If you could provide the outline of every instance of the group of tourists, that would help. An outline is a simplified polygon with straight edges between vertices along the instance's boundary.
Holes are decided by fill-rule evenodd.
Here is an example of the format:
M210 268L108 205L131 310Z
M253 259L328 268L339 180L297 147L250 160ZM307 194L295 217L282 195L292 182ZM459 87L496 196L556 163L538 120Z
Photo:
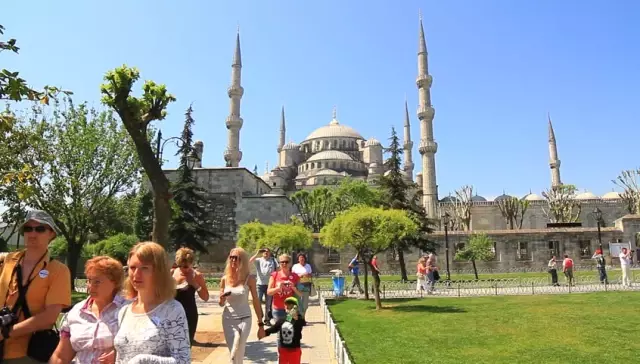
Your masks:
M433 294L435 290L435 284L440 278L438 269L437 264L437 257L433 252L427 255L420 258L417 265L417 290L425 291L429 294Z
M128 256L126 270L118 260L107 256L96 256L87 261L84 268L87 298L72 306L71 275L67 266L49 256L48 246L61 231L47 212L35 210L28 213L21 227L25 249L3 255L0 277L0 293L5 299L0 311L0 362L11 364L51 363L106 364L191 364L191 346L194 341L198 319L196 295L205 302L210 298L204 275L194 268L195 254L191 249L182 248L177 251L173 268L169 261L169 255L162 246L153 242L140 242L133 247ZM257 339L278 333L280 363L300 363L302 328L306 323L304 316L308 301L312 271L303 254L298 259L298 264L291 266L291 257L282 254L277 265L268 250L261 251L262 258L249 257L243 249L235 248L229 254L220 284L219 305L223 307L222 320L225 339L230 353L230 363L242 363L252 323L252 315L249 299L250 293L258 327ZM248 273L252 260L260 267L257 277ZM267 315L264 319L261 301L264 296ZM66 311L59 324L59 329L55 329L59 316Z
M626 248L622 248L618 256L620 261L622 276L621 282L623 286L631 286L632 277L632 273L631 269L632 265L632 251ZM604 254L602 248L597 248L591 259L596 260L596 267L601 284L609 284ZM569 286L574 285L574 261L568 254L564 254L562 262L562 271ZM551 276L552 286L560 286L558 279L558 263L555 255L551 257L548 263L548 272Z

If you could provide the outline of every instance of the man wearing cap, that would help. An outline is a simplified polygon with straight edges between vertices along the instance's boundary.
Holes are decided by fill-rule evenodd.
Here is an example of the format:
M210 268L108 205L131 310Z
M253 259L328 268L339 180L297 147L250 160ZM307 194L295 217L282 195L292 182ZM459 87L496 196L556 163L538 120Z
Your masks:
M272 255L268 248L262 248L257 251L255 255L250 258L250 262L254 263L256 270L256 278L258 295L260 302L265 301L264 316L264 324L268 326L271 324L272 314L271 309L273 297L267 294L268 285L271 274L277 269L278 265ZM261 253L263 257L258 257Z
M25 249L7 255L0 276L0 297L4 300L1 307L7 307L18 316L17 324L4 326L0 331L0 339L3 345L3 363L11 364L38 363L35 359L28 356L37 350L41 353L45 351L46 343L31 339L34 332L52 329L62 309L71 305L71 295L70 272L67 266L55 260L50 260L48 249L49 244L60 232L52 217L44 211L34 210L28 212L21 229L24 239Z

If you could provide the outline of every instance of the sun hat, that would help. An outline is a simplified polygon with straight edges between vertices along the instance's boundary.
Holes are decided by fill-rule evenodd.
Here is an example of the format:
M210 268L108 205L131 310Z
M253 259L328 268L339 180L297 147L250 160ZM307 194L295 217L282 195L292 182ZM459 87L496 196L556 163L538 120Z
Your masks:
M35 221L39 223L44 225L48 225L57 235L61 234L60 230L56 224L55 224L54 220L51 215L44 211L40 210L32 210L27 213L24 221L22 225L24 226L27 222L31 221Z

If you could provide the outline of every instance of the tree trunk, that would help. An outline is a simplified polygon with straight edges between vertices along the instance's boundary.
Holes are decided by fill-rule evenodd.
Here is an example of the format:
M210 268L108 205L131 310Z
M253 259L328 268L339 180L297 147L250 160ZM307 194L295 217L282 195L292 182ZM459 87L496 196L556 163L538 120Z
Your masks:
M403 283L408 281L408 277L407 272L406 265L404 257L404 251L399 247L396 248L399 263L401 272L401 280Z
M473 259L471 260L474 272L475 278L477 280L479 279L476 265L475 259Z
M376 308L376 310L381 310L382 308L381 300L380 295L380 278L378 272L374 269L372 267L371 272L372 270L372 275L374 279L374 297Z
M171 251L169 244L169 227L171 220L171 210L169 200L168 198L162 196L162 194L158 195L154 190L154 215L152 236L152 240L163 246L169 252Z
M68 246L67 265L70 271L71 285L72 291L75 291L75 278L77 277L78 267L78 261L80 257L80 254L82 250L82 244L75 241L68 241Z
M366 261L364 265L363 263L364 269L364 286L365 298L367 301L370 297L369 298L368 283L368 266L370 263L370 259L367 263Z

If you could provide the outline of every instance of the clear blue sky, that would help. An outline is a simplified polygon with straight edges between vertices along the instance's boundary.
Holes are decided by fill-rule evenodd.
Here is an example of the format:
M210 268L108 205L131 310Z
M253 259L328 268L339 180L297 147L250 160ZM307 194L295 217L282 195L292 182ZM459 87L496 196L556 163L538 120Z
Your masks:
M288 140L301 141L313 130L330 122L332 107L337 104L339 121L356 129L367 138L373 136L386 143L392 125L402 134L405 94L409 101L416 172L422 170L418 146L417 88L418 9L422 9L429 53L430 72L434 78L432 97L436 112L434 127L439 148L436 158L440 197L464 184L473 184L482 195L538 193L550 185L546 114L550 111L559 145L563 181L602 195L614 187L611 181L622 170L640 166L636 146L640 128L636 106L640 101L640 46L640 2L629 0L606 1L584 0L515 0L394 1L379 0L283 1L88 1L13 1L2 5L7 36L17 38L22 49L20 55L1 54L2 67L17 70L34 85L55 84L74 91L76 102L86 100L99 107L99 86L106 71L124 63L141 69L142 78L166 84L179 101L170 106L168 118L159 124L165 136L178 135L183 123L183 111L193 102L196 117L195 138L205 141L204 166L222 166L226 137L224 121L230 105L227 95L236 29L240 24L243 62L243 88L241 146L244 156L240 164L251 170L257 164L261 174L267 161L274 167L281 105L286 105ZM172 156L168 166L176 166L176 158Z

